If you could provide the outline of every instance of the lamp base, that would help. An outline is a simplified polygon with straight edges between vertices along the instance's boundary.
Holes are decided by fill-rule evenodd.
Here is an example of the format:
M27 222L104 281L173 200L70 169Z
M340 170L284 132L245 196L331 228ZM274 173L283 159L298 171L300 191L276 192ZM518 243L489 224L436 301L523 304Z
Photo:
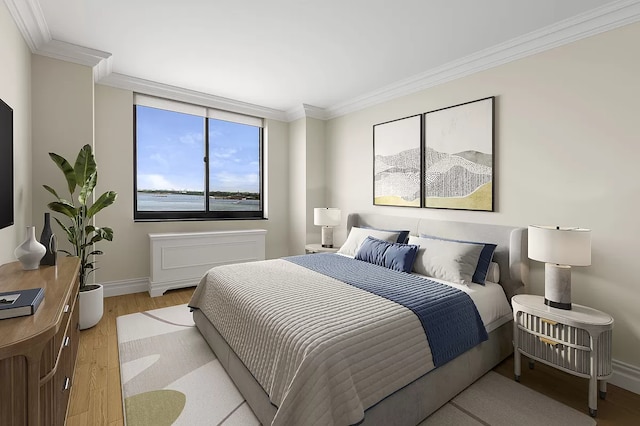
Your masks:
M333 248L333 228L328 226L323 226L322 229L321 245L325 248Z
M544 301L545 305L555 308L559 309L570 310L572 309L572 304L570 303L562 303L551 301L545 298Z
M561 265L546 263L545 266L545 304L551 307L561 309L568 310L572 310L571 299L571 267L566 265Z

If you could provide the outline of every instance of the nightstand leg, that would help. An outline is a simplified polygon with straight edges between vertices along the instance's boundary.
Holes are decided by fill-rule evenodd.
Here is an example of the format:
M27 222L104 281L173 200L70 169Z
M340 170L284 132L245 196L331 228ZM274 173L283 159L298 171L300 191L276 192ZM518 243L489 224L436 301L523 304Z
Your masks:
M604 400L606 399L607 387L607 381L605 380L600 380L599 383L599 395L600 399Z
M589 396L588 400L589 410L592 417L595 417L597 410L597 392L598 388L597 371L597 354L596 350L598 342L597 336L592 336L591 341L591 347L590 372L591 376L589 380Z
M518 383L520 381L521 369L521 355L518 349L519 344L518 343L518 338L517 319L514 322L514 342L513 340L514 346L514 373L515 379Z

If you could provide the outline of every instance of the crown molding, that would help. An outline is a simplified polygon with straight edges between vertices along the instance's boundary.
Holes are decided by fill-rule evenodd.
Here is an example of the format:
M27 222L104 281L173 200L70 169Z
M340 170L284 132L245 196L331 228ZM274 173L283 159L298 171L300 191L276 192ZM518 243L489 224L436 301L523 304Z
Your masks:
M274 109L244 102L178 87L117 73L112 73L96 82L99 84L132 91L140 93L184 102L203 106L225 110L258 117L287 122L287 114L283 111Z
M52 40L50 32L38 0L4 0L6 5L18 28L30 49L34 53L41 47Z
M61 60L91 67L97 67L101 69L110 68L111 59L112 55L110 53L77 45L53 39L34 51L33 53Z
M420 74L416 75L347 101L328 107L325 111L326 119L331 119L407 95L516 60L635 22L640 21L640 0L623 0L612 2L603 6L565 20L473 54Z
M327 120L326 110L322 108L306 104L301 104L301 105L290 109L286 111L286 118L288 122L292 122L304 117L317 119L320 120Z

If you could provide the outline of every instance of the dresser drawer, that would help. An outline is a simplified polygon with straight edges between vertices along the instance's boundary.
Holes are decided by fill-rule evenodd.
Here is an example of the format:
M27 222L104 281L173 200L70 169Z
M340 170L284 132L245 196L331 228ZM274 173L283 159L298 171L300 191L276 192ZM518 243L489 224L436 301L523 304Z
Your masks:
M525 312L518 312L516 316L517 334L517 348L522 352L560 367L587 377L591 376L591 355L592 347L590 334L587 330L542 318ZM609 376L611 372L611 359L612 331L608 330L600 334L597 350L597 377Z

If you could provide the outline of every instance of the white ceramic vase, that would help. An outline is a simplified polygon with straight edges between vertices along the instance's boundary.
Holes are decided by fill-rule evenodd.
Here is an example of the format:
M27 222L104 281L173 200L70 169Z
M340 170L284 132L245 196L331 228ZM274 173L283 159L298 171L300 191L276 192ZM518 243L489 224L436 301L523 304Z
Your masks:
M44 256L46 252L46 248L35 238L35 226L27 226L26 229L25 239L23 243L18 246L14 251L15 256L20 262L24 270L34 270L39 268L40 261Z

